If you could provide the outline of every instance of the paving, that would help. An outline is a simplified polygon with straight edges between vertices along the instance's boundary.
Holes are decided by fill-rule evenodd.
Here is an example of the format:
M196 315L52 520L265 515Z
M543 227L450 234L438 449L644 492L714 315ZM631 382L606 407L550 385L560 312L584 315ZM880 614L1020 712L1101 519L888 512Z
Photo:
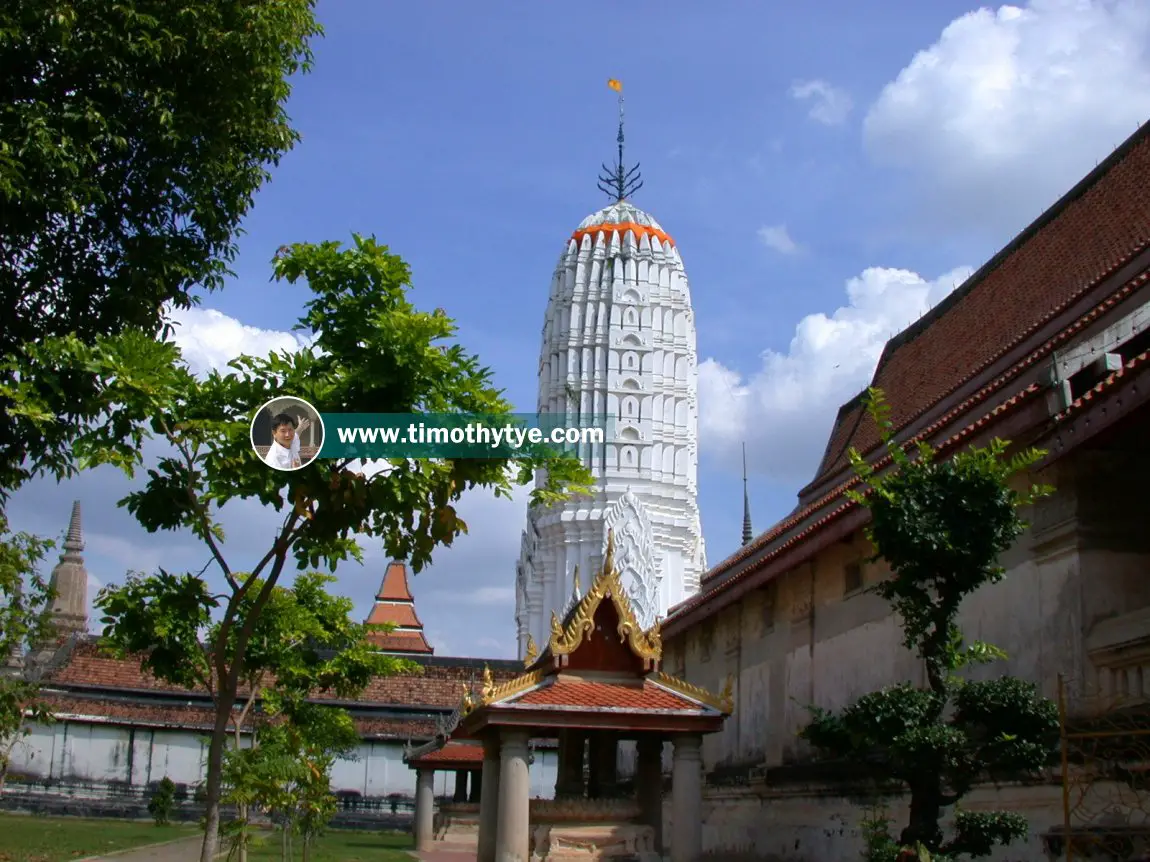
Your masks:
M463 851L441 850L436 850L427 851L408 851L413 857L421 862L475 862L476 858L476 853L472 851Z
M187 838L147 845L130 850L122 851L101 856L88 857L78 862L130 862L198 862L202 845L202 836L194 835Z

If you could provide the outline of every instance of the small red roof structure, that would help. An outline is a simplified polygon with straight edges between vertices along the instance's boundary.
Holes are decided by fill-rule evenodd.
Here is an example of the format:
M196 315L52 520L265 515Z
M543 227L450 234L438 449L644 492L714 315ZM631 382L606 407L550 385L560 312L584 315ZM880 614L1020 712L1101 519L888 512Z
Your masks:
M405 761L412 769L457 770L478 770L482 768L483 756L483 749L481 744L472 741L440 740L430 742L419 748L412 749L405 754Z
M479 738L488 728L519 726L541 737L565 728L602 729L634 734L709 733L719 730L733 708L733 678L729 677L722 693L717 695L660 671L663 645L658 624L643 632L635 616L614 561L614 537L609 533L604 565L586 593L562 620L553 613L550 640L544 652L536 658L529 647L526 671L518 677L497 685L487 670L478 700L468 691L455 737Z
M389 631L378 630L371 632L368 637L369 641L383 652L391 654L430 655L435 652L425 638L422 624L416 612L413 596L409 588L407 566L403 561L393 560L388 565L365 624L371 626L389 626Z

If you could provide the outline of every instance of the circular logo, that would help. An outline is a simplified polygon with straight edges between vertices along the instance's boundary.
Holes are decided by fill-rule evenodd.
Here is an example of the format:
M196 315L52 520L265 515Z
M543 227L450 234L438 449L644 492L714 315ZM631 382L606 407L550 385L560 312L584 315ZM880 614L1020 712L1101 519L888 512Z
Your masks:
M250 434L252 446L258 457L271 468L288 472L300 469L314 460L322 447L324 431L323 422L319 412L308 402L292 396L280 396L267 402L256 411L251 424Z

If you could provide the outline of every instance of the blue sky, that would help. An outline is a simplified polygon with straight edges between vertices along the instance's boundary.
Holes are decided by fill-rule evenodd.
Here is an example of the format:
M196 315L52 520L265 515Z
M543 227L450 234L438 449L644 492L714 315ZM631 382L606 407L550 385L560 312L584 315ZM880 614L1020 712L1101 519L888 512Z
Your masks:
M646 186L633 198L677 240L691 282L700 356L700 503L710 563L717 563L737 546L741 520L738 442L749 445L754 526L763 530L793 507L797 489L811 478L837 405L865 386L885 338L913 321L1056 199L1150 115L1150 6L1142 0L1037 0L1019 7L986 8L955 1L646 3L578 7L514 2L432 4L321 0L318 10L327 35L316 43L315 71L297 81L289 110L304 139L274 172L247 221L234 281L185 320L180 337L192 362L209 363L283 344L305 298L303 290L269 284L269 259L280 244L374 234L412 264L417 304L445 308L459 321L461 341L483 359L519 410L534 411L536 361L550 277L566 239L582 218L608 202L594 182L600 164L614 156L616 105L607 78L624 81L629 159L641 161ZM475 499L463 507L473 530L414 583L420 611L438 653L511 655L514 568L523 506ZM66 524L71 499L85 502L89 568L101 582L117 581L127 568L203 566L191 537L148 537L112 504L128 486L116 476L91 475L60 486L40 482L18 494L11 507L17 527L55 534ZM235 507L231 548L240 557L260 549L272 523L253 507ZM383 567L375 553L369 566L341 569L341 588L364 613Z

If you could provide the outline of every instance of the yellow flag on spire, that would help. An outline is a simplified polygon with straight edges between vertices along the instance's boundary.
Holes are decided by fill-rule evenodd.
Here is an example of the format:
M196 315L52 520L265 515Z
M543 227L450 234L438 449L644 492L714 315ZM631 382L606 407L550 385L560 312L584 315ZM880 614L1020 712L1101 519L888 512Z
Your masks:
M612 78L607 81L609 87L613 90L617 92L622 92L622 82L616 79Z

